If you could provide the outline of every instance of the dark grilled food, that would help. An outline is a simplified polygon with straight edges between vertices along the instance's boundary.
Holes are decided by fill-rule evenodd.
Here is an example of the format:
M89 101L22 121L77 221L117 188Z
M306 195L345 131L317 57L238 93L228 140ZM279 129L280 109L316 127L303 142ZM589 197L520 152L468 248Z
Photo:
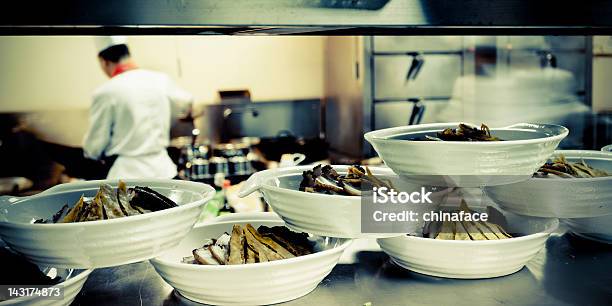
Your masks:
M606 177L612 175L603 170L597 169L590 166L583 160L579 162L571 162L567 161L564 155L560 154L539 168L538 172L533 176L538 177L549 177L572 178L583 178Z
M240 225L234 225L232 231L231 237L229 241L229 252L227 261L225 263L219 262L219 264L227 264L231 265L236 264L241 264L245 263L245 253L244 255L245 244L244 231Z
M513 238L513 236L504 230L503 226L506 226L505 218L500 212L491 207L487 207L487 211L490 217L497 219L497 223L481 221L462 220L454 221L450 220L438 221L433 221L425 224L423 236L429 238L440 240L465 240L469 241L488 240L499 240ZM466 202L462 199L459 210L470 214L475 213L469 209Z
M256 230L250 223L243 226L237 224L233 226L231 235L226 232L218 238L205 241L202 247L193 250L192 255L184 258L182 262L190 264L213 265L230 265L258 263L286 259L310 254L314 251L312 243L308 239L307 234L299 233L295 233L282 226L269 227L261 226Z
M247 224L244 230L249 232L252 236L266 247L274 251L283 259L292 258L296 256L278 243L278 242L271 238L262 236L251 224Z
M136 215L142 213L142 212L135 208L130 204L130 199L125 182L121 181L119 181L117 192L117 197L118 203L124 215L128 216L131 215Z
M131 193L131 198L130 202L132 205L140 207L151 211L155 211L175 207L178 205L174 202L161 194L155 191L148 187L141 187L137 186L129 190Z
M278 226L274 227L268 227L263 225L258 228L258 232L264 237L268 237L272 239L288 250L288 251L297 256L301 256L311 254L312 251L310 247L307 247L311 244L308 239L308 235L305 233L296 233L292 231L285 227Z
M317 165L311 170L304 171L302 175L302 180L299 187L300 191L353 196L360 196L363 189L371 189L371 186L392 188L390 182L385 182L375 177L367 167L365 169L358 165L354 165L348 168L348 173L344 175L340 175L331 165Z
M99 191L94 198L88 205L83 218L78 221L91 221L100 220L105 218L105 214L104 209L101 198L101 192Z
M491 135L489 127L485 124L481 124L480 128L466 124L462 123L455 129L449 128L442 130L444 131L437 132L435 137L427 135L423 138L410 139L412 140L429 141L457 141L472 142L495 141L502 141L502 139Z
M99 200L102 205L103 209L103 215L105 219L111 219L118 218L126 216L123 212L119 204L118 199L115 192L111 186L105 184L101 185L98 194Z
M86 209L84 208L89 204L85 204L84 198L82 195L73 208L69 210L67 214L60 222L63 223L77 222L80 220Z
M48 220L40 219L33 223L68 223L112 219L141 214L176 207L176 203L157 192L147 187L141 187L137 186L128 190L124 182L120 181L116 192L110 185L102 184L93 199L86 199L82 195L71 209L66 204Z
M57 223L58 221L63 219L66 216L70 209L68 205L66 203L57 213L52 216L53 223Z

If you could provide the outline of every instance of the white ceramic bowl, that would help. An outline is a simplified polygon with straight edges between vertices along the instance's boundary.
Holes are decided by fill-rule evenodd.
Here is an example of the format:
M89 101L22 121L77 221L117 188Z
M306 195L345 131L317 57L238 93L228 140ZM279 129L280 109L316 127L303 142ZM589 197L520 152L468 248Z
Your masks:
M296 167L279 168L257 172L249 177L240 191L239 196L244 197L257 190L261 192L266 201L285 222L287 227L295 231L308 233L321 236L344 238L372 238L391 237L401 235L397 233L363 234L361 230L361 196L332 195L316 193L310 193L299 191L303 171L312 170L313 166L294 166ZM396 176L391 169L379 167L371 167L372 174L388 177ZM346 174L349 166L343 165L334 165L333 167L339 174Z
M427 141L411 141L394 137L415 137L449 128L456 128L460 123L436 123L390 128L369 132L364 135L387 165L397 173L407 179L427 185L470 187L501 185L525 180L529 178L539 166L543 164L569 132L566 128L558 125L521 123L502 128L491 128L492 133L506 141L489 142Z
M77 270L57 269L57 274L66 277L64 281L52 287L53 288L60 288L63 292L63 298L57 300L46 297L31 296L29 297L21 297L0 302L0 306L57 306L65 306L70 305L82 288L89 275L93 271L92 269L84 270Z
M506 185L488 187L484 188L486 195L504 209L521 215L541 217L572 218L583 218L598 217L612 214L612 175L611 177L589 178L531 178L527 181ZM606 152L582 150L557 150L554 154L563 154L570 161L576 162L582 160L593 167L612 172L612 152Z
M214 188L204 184L185 181L153 179L149 180L125 180L128 186L147 186L167 196L180 205L173 208L145 214L114 219L75 223L57 224L30 224L31 219L49 218L65 204L73 205L81 195L94 196L101 183L107 183L115 188L118 182L114 180L81 182L59 185L37 195L22 198L12 197L0 197L0 235L7 245L33 262L42 265L67 268L96 268L114 266L132 263L152 258L173 247L191 230L201 212L203 205L214 196Z
M587 218L580 218L562 219L561 222L565 223L569 228L570 231L577 235L590 240L608 244L612 244L612 214L604 216Z
M440 277L466 279L491 278L511 274L518 271L543 248L548 237L558 226L558 220L551 218L524 217L504 212L508 222L507 231L524 233L525 236L501 240L481 241L468 241L438 240L427 238L408 236L404 236L377 240L382 250L389 255L394 262L402 267L415 272Z
M176 247L161 256L150 261L162 278L179 292L183 296L191 300L206 304L229 305L263 305L279 303L295 299L305 295L314 290L317 286L332 270L351 241L346 239L328 238L321 240L318 246L324 250L308 255L289 259L270 262L240 265L227 265L211 266L187 264L180 263L182 258L190 255L192 250L201 246L204 240L217 237L224 232L231 232L232 224L243 224L250 223L256 228L260 225L272 226L283 225L282 221L275 216L266 221L261 220L250 222L248 215L243 219L209 224L198 226L192 230L186 238Z

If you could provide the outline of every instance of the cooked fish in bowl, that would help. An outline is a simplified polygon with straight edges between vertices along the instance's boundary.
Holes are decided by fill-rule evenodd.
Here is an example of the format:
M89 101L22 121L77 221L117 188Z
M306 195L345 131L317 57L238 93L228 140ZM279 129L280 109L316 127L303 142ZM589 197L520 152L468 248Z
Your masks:
M364 136L383 160L393 171L407 180L424 185L459 187L477 187L502 185L526 180L543 164L569 132L567 128L558 125L521 123L501 128L490 128L483 124L480 128L464 123L434 123L390 128L368 132Z
M583 150L557 150L527 181L501 186L493 186L484 188L485 194L505 210L526 216L562 218L562 222L567 224L574 233L594 240L612 243L612 229L609 225L612 220L612 152L607 152Z
M302 180L300 183L299 190L304 192L319 193L334 195L361 196L363 190L371 190L372 187L384 187L391 188L391 183L377 178L367 166L363 167L359 165L348 166L346 174L340 174L330 165L317 165L311 170L302 171Z
M457 128L445 128L444 130L436 132L435 136L426 134L421 138L417 137L409 140L441 141L503 141L499 137L493 136L489 127L483 123L480 128L463 123L460 123Z
M182 262L203 265L229 265L246 264L279 260L292 258L307 255L313 253L313 244L308 239L308 235L304 233L295 233L283 226L268 227L263 225L256 229L250 224L246 224L243 228L240 224L234 224L230 235L227 231L217 238L209 239L205 240L202 247L197 248L192 251L192 256L185 257Z
M56 267L73 268L96 268L113 266L141 261L154 257L180 242L196 222L203 205L214 196L214 189L206 184L175 180L148 179L144 180L126 180L125 183L112 180L81 182L58 185L37 195L26 197L0 197L0 237L13 249L22 254L34 263Z
M557 178L591 178L612 176L612 174L604 170L592 167L583 159L579 161L573 162L567 160L564 154L560 153L555 155L552 159L539 168L533 177L542 178L554 177Z
M492 216L499 222L489 221L464 219L463 216L475 214L476 212L468 208L466 202L462 200L461 204L458 210L448 211L441 211L437 212L442 220L429 221L424 227L423 233L423 237L440 240L467 240L472 241L499 240L513 238L514 236L506 231L507 223L501 212L492 207L487 207L487 216Z
M320 237L293 232L284 227L284 222L270 212L265 220L251 220L248 213L235 220L210 223L196 226L179 245L151 261L156 270L164 280L177 290L179 294L191 300L207 304L240 305L263 305L279 303L295 299L311 292L332 270L351 241L346 239Z
M113 219L130 216L134 216L179 206L175 202L156 191L148 187L143 187L137 186L127 189L125 182L120 180L116 191L109 185L105 183L101 184L97 192L93 198L86 198L82 195L76 203L70 207L66 204L49 219L37 219L33 223L65 223L80 222Z
M360 195L363 190L373 190L369 187L394 185L403 186L403 182L399 178L391 169L384 167L368 167L339 165L318 166L299 166L264 170L251 175L241 188L239 196L244 197L256 191L261 192L265 200L282 219L290 229L299 232L305 232L321 236L343 238L370 238L391 237L401 235L401 233L363 233L361 227L362 199ZM432 194L432 199L443 196L441 191Z
M489 220L485 222L479 221L475 222L462 220L454 221L432 222L424 227L423 234L418 236L406 235L390 238L376 239L381 249L391 257L392 261L401 267L418 273L440 277L466 279L489 278L503 276L517 272L543 248L548 237L558 226L558 220L554 218L538 218L521 216L487 207ZM464 206L458 210L473 212L483 212L482 209L470 209ZM454 211L453 207L445 210Z

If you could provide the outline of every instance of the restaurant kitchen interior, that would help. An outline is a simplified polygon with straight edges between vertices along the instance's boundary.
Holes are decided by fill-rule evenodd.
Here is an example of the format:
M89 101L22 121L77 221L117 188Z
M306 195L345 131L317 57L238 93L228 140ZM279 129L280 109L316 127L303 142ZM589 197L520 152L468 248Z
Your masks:
M569 127L572 132L560 145L565 149L598 149L612 142L610 87L606 85L612 76L612 38L605 36L130 36L128 40L132 55L139 67L164 72L181 87L194 95L194 121L186 122L173 118L169 152L185 179L211 181L216 163L236 184L256 170L279 162L283 154L305 154L306 164L322 160L347 164L368 160L376 155L361 135L371 130L410 124L460 121L499 127L518 122L556 123ZM106 79L98 66L93 36L6 36L0 38L1 67L0 102L2 116L1 177L27 177L34 185L26 192L31 194L72 178L103 178L96 168L80 158L83 137L88 127L88 112L93 91ZM227 159L234 157L237 180Z
M483 0L237 0L227 1L109 0L40 2L9 2L0 13L0 259L0 305L270 305L609 305L612 298L612 21L612 2L590 1L575 3L516 0L491 1Z

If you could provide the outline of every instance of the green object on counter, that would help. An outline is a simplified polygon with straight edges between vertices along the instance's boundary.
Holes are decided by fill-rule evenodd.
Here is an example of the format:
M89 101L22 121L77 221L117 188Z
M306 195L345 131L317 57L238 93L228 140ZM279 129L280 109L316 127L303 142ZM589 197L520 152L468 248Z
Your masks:
M225 199L223 191L217 191L212 199L203 206L203 210L199 218L198 217L198 222L200 222L212 219L220 215L219 213L224 204L224 199Z

